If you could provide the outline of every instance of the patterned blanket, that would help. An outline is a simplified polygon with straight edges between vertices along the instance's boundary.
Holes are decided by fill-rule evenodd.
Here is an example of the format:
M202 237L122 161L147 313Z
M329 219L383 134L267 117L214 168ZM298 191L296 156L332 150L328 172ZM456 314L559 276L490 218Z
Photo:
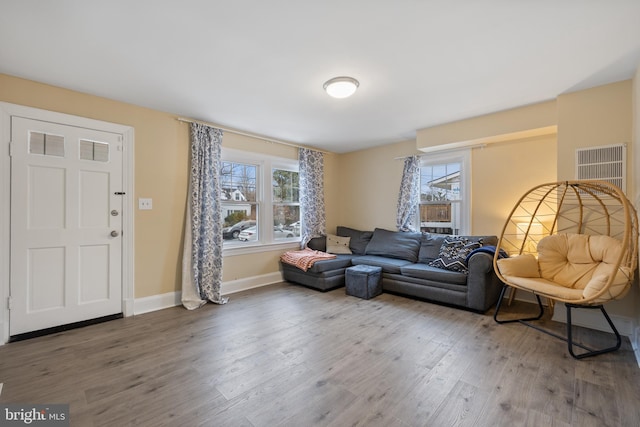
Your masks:
M326 253L308 248L296 251L288 251L281 255L280 259L284 262L292 265L306 272L316 261L331 259L335 259L336 255Z

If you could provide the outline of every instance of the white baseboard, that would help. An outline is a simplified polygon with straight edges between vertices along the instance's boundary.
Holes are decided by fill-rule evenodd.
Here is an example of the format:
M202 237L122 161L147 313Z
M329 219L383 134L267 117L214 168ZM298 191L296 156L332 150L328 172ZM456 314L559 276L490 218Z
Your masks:
M176 291L163 294L155 295L148 297L138 298L133 301L133 309L132 314L137 315L176 306L181 305L181 291ZM283 281L281 271L272 273L235 280L222 283L221 290L223 295L227 295L242 291L251 289L276 283Z
M176 306L181 304L181 291L176 291L142 298L136 298L134 301L134 307L133 314L137 315L154 311Z
M639 366L640 368L640 326L636 326L633 337L631 339L631 344L634 351L635 356Z
M635 320L627 317L608 314L621 335L629 337L637 361L640 368L640 327ZM572 324L606 332L611 332L610 328L599 310L572 310ZM555 308L552 320L566 323L566 310L563 304L558 303ZM523 301L531 303L537 303L535 297L530 292L520 292L516 293L515 300ZM543 298L543 304L546 304L546 299Z
M520 291L515 294L514 300L537 304L537 300L534 295L530 292L526 292ZM541 298L542 302L544 306L548 306L548 302L546 298ZM507 292L503 300L508 300L509 296L511 296ZM513 288L510 292L514 292Z
M573 324L575 325L605 332L612 332L600 310L594 309L574 309L571 315ZM608 314L621 335L632 338L634 334L634 329L637 329L635 323L634 319L623 316ZM566 310L563 303L555 305L554 314L552 320L564 323L566 323Z
M125 298L123 302L123 314L126 318L127 317L134 315L135 313L134 309L135 299L131 298Z
M611 332L609 326L599 310L593 309L585 310L577 309L572 311L572 323L575 325L606 332ZM621 335L629 337L632 340L634 334L635 321L631 318L623 316L608 314ZM559 303L555 306L552 320L555 321L566 323L566 310L563 303ZM523 301L537 304L535 296L529 292L517 292L515 300ZM547 305L546 298L542 298L543 304ZM635 328L638 332L640 328ZM640 335L637 331L635 335ZM638 343L638 337L635 342Z
M280 271L271 273L239 279L222 283L221 290L222 294L226 295L263 286L281 282L284 280Z

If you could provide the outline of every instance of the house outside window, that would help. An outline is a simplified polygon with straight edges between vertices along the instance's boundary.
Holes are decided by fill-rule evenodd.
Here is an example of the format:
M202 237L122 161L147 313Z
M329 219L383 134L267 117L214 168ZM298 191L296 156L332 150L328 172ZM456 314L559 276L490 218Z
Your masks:
M300 216L298 166L297 160L258 155L254 153L224 148L222 154L221 185L222 189L223 249L236 251L240 248L256 249L262 246L276 243L299 242L300 236Z
M285 238L296 237L300 238L300 213L299 190L299 180L298 171L280 169L274 168L272 175L274 237L276 240Z
M252 164L223 161L221 171L222 200L223 236L224 242L231 241L239 241L240 233L251 227L257 227L257 221L260 205L257 197L259 180L259 165Z
M421 231L438 234L453 235L469 234L470 190L470 153L466 152L455 155L430 155L423 157L420 169L420 186L419 227Z

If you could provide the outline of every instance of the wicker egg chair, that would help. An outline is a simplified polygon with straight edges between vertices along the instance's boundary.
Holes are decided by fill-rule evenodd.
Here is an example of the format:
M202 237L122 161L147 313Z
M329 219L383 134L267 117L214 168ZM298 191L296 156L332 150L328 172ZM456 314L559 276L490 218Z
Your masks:
M497 246L509 254L509 258L501 258L497 250L494 259L494 269L504 284L494 315L494 320L499 323L520 322L566 341L571 355L578 359L614 351L620 348L621 337L604 308L604 303L624 297L632 285L638 257L638 221L636 211L624 194L617 186L604 181L567 181L544 184L535 187L522 196L511 212L505 224ZM572 335L571 311L574 308L600 309L616 338L616 344L611 347L595 350L574 341ZM516 289L532 292L537 300L539 311L536 316L518 319L498 319L505 292L509 287L512 296ZM550 309L556 301L565 303L567 316L567 333L565 338L528 322L542 318L544 311L540 296L548 298ZM576 355L573 347L579 347L586 351Z

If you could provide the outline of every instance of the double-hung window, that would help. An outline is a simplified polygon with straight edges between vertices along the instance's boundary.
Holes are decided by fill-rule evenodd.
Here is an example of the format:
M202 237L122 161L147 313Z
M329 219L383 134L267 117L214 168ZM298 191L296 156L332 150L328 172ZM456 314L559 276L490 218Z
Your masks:
M223 225L223 238L225 242L230 241L248 241L255 240L258 235L258 221L260 210L260 201L258 195L260 180L259 173L260 169L259 165L247 162L233 161L223 161L220 180L222 189L221 198Z
M272 197L274 232L274 240L286 239L293 237L300 238L300 213L299 190L299 181L297 167L293 171L293 168L285 169L286 166L279 166L272 169Z
M220 178L222 190L222 209L224 249L247 247L254 247L278 243L295 242L300 240L300 216L298 166L297 160L285 159L236 150L223 148L222 159L222 170Z
M470 200L470 152L457 153L459 154L441 155L430 155L422 158L420 169L420 197L419 212L420 230L424 232L453 235L468 234L470 228L469 224Z

